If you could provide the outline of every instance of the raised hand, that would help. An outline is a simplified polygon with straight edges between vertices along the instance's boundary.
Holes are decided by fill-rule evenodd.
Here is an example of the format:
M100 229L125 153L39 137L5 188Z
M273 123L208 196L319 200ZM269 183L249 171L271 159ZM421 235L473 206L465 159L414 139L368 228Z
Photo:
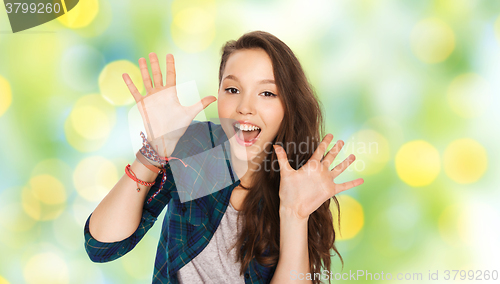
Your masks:
M148 140L160 156L169 157L173 151L178 141L194 118L201 111L216 100L215 96L208 96L204 98L199 102L190 106L182 106L179 101L176 89L176 75L174 58L172 54L167 54L166 58L167 64L167 72L165 84L163 84L163 78L156 53L150 53L149 56L153 77L153 83L150 77L146 60L145 58L139 58L139 64L143 81L146 91L146 96L142 96L139 92L128 74L124 73L123 78L136 102L139 110L141 114L146 131Z
M281 146L273 145L278 159L280 170L280 187L279 191L280 201L280 209L290 210L294 213L296 217L302 219L307 218L327 200L340 192L347 190L356 186L361 185L364 181L362 178L338 184L333 181L339 175L356 159L352 154L330 171L329 167L343 146L343 141L339 140L327 154L323 156L328 146L333 139L333 135L327 134L307 163L298 170L294 170L289 163L285 151Z

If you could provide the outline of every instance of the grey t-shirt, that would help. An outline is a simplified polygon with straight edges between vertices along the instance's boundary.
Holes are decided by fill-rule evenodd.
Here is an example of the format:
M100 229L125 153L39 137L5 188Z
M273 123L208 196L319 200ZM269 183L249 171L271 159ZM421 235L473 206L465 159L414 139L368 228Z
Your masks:
M214 284L227 283L245 283L243 275L240 275L241 262L236 262L236 247L229 250L236 241L238 234L241 229L241 218L237 228L237 221L238 211L229 203L227 209L217 229L209 243L199 254L177 272L178 279L181 284L214 283Z

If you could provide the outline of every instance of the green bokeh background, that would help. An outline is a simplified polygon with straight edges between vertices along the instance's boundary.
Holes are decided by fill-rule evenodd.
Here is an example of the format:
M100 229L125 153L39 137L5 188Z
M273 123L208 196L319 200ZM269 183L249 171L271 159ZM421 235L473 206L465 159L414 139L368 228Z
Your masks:
M0 283L150 283L162 217L133 251L118 260L103 264L92 264L84 250L83 223L102 197L122 175L124 166L133 161L135 153L130 139L128 114L133 105L129 94L123 91L120 68L104 71L111 63L124 60L137 67L139 58L156 51L164 71L166 53L176 56L177 83L195 81L200 96L217 95L220 49L225 42L253 30L264 30L277 36L295 52L324 107L327 131L350 144L339 157L338 162L352 152L358 156L359 168L347 170L338 180L343 182L362 176L366 183L341 195L353 197L345 205L345 231L353 236L336 242L346 264L343 271L337 257L333 258L333 273L365 270L371 273L423 273L423 283L438 283L428 279L428 273L439 271L441 281L445 270L500 270L500 232L498 142L500 71L500 2L495 0L398 1L394 0L279 1L139 1L83 0L72 10L74 22L58 19L24 32L12 34L6 12L0 12ZM367 154L361 153L358 142L376 142L379 147ZM217 107L215 103L204 110L207 118L217 117ZM411 141L425 141L428 148L413 147ZM104 85L116 88L116 92L103 91ZM407 162L398 164L397 157Z

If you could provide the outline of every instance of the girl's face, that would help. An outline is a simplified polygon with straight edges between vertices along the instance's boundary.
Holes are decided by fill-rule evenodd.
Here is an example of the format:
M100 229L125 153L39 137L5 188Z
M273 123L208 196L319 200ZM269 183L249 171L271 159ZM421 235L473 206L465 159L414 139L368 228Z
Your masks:
M284 115L284 107L278 93L274 80L272 61L266 52L261 49L246 49L233 52L227 60L218 94L218 114L221 119L221 124L226 134L229 138L232 151L239 160L252 160L258 156L263 157L262 153L266 146L269 147L276 136Z

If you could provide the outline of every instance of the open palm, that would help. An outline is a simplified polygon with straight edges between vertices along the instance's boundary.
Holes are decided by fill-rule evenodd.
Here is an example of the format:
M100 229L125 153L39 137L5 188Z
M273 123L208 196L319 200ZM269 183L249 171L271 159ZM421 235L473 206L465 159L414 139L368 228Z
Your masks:
M280 187L279 191L280 201L280 207L291 211L299 218L306 218L323 204L328 199L341 192L362 184L365 181L361 178L347 182L338 184L333 180L340 174L355 160L355 156L351 155L331 170L329 168L331 164L343 146L343 141L339 140L331 150L324 156L326 149L333 139L333 135L327 134L316 150L306 164L297 170L293 169L289 163L284 149L280 146L274 145L280 168Z
M146 96L142 96L137 89L128 74L123 74L123 78L135 100L142 117L149 142L153 146L160 156L168 157L173 151L176 144L196 115L210 104L217 99L213 96L208 96L204 98L199 102L190 106L183 106L180 104L176 89L176 76L174 58L172 54L168 54L166 58L167 66L166 84L163 84L163 78L156 53L150 53L149 57L153 76L154 86L149 74L147 63L145 58L139 58L139 64L144 85L147 93Z

